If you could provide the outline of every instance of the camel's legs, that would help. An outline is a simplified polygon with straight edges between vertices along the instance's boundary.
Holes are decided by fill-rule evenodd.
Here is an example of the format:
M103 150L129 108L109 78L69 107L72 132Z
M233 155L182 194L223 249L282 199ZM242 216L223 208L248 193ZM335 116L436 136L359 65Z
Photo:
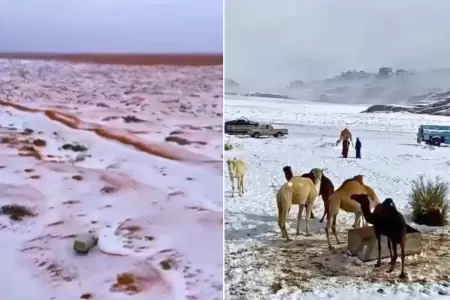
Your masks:
M305 224L306 222L305 230L306 236L310 236L312 235L309 231L309 221L311 216L313 205L313 203L309 203L308 207L306 209L306 215Z
M297 218L296 233L296 235L299 235L300 233L300 224L301 218L303 211L305 205L300 204L299 207Z
M230 177L232 189L232 197L234 197L234 193L235 187L234 182L234 178L230 173Z
M366 219L365 219L363 215L362 219L363 217L363 225L364 227L368 227L368 223Z
M244 175L245 174L241 175L241 194L244 194Z
M287 212L290 208L289 206L288 208L282 207L282 232L284 232L284 236L286 239L286 241L291 241L291 239L289 237L286 227L287 217L288 213Z
M397 248L398 240L394 239L392 239L392 240L393 256L391 262L391 266L389 270L386 272L390 273L394 270L398 256L397 252Z
M351 226L354 228L358 228L360 227L361 219L361 212L357 212L353 213L355 214L355 220L353 225Z
M288 213L290 210L291 205L292 201L292 193L285 193L284 195L280 196L279 201L280 201L279 205L281 206L280 223L280 227L282 234L283 237L286 238L286 242L291 240L287 232L286 225ZM288 199L284 199L284 197L291 197Z
M337 244L341 244L340 243L339 239L337 235L336 228L337 215L336 214L333 218L332 223L332 231L334 236L335 236Z
M327 206L327 202L322 194L322 198L324 205L324 212L322 217L319 222L322 223L323 223L324 220L327 214L328 207Z
M376 232L375 233L377 241L378 255L377 264L376 262L375 267L380 267L381 265L381 237L380 233Z
M331 216L329 213L327 216L327 222L325 228L326 235L329 248L331 251L334 247L331 244L329 234L331 223Z
M238 187L238 193L239 197L242 197L242 191L241 187L242 181L241 175L238 175L236 179L237 179L238 184L237 189Z
M331 244L330 238L329 235L330 228L331 226L334 235L338 244L340 243L337 236L336 231L336 219L337 215L334 215L330 213L328 213L327 218L327 223L325 228L328 245L330 250L333 250L334 248Z
M283 238L287 238L286 237L283 230L282 219L283 221L282 215L283 211L282 210L281 200L279 196L277 194L277 199L278 217L278 224Z
M404 235L401 241L400 240L401 256L401 272L399 276L401 278L406 278L406 274L404 270L405 252L405 237Z
M391 240L388 236L387 239L387 245L389 250L391 262L392 262L392 256L393 258L392 254L392 250L391 248L392 246L391 247L392 243Z

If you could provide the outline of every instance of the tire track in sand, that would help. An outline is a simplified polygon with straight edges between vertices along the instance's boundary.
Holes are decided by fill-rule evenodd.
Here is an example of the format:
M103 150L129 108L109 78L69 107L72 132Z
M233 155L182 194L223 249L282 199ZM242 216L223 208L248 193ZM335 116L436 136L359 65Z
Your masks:
M125 145L131 146L140 151L152 155L157 156L171 160L195 163L209 163L213 162L210 158L199 154L172 146L168 144L158 143L144 140L138 137L127 130L120 130L118 129L112 130L105 126L83 121L76 117L66 113L62 113L54 110L30 108L22 105L2 100L0 100L0 106L9 107L23 112L32 113L39 113L44 115L49 119L60 123L72 129L88 131L94 132L96 135L102 138L115 141Z

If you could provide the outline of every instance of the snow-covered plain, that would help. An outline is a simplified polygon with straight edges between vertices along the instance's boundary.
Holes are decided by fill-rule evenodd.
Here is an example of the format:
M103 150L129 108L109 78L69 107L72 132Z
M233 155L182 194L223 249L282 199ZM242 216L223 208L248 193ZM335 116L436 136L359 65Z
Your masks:
M20 221L12 221L6 216L0 216L0 233L2 261L0 290L4 299L144 299L149 300L222 299L223 263L222 186L222 67L129 67L30 61L14 61L2 60L0 66L0 205L17 204L30 208L36 215ZM98 246L86 256L74 254L72 248L75 235L90 231L100 236ZM82 144L88 150L80 152L64 149L63 144Z
M399 281L400 262L392 275L387 273L387 260L382 261L385 265L379 271L373 268L373 262L362 263L359 259L345 255L345 243L337 247L336 252L328 250L323 224L317 223L323 212L323 201L318 201L314 209L316 220L312 220L313 237L295 236L296 207L290 212L289 225L294 242L283 242L276 220L275 190L285 181L282 166L291 165L295 174L301 174L315 167L327 167L326 174L337 188L344 179L363 173L365 182L372 186L380 199L391 197L410 221L407 199L411 181L421 174L433 177L437 175L450 182L449 147L434 148L416 144L416 133L419 123L450 124L450 118L446 117L405 114L359 114L366 106L326 104L250 97L226 96L225 120L244 116L253 120L273 122L289 129L290 134L284 139L265 138L257 139L227 136L224 141L232 144L234 148L225 152L225 158L240 157L248 163L244 185L245 193L243 197L231 198L231 185L225 169L225 299L300 299L304 300L333 299L396 299L450 299L450 254L450 226L435 229L412 225L423 232L423 253L406 259L406 267L409 277L407 282ZM340 157L340 148L334 145L344 125L351 130L355 140L358 136L363 144L362 153L363 159L356 161L354 150L350 150L350 158L345 160ZM353 223L354 215L340 211L338 218L338 229L342 241L346 241L346 231ZM300 230L304 232L304 221Z

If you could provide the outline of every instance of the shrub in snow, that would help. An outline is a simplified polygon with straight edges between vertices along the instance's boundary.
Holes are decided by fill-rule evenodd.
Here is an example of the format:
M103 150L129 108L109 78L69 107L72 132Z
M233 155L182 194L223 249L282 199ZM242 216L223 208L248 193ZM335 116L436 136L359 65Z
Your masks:
M449 184L441 180L438 175L435 180L427 179L426 181L422 175L418 179L413 181L411 185L411 191L409 195L409 204L412 210L412 221L418 224L430 226L443 226L447 224L448 208L449 208L448 203Z
M230 143L226 143L224 146L224 150L227 151L234 149L233 148L233 147Z
M9 216L11 220L19 221L26 217L30 217L34 216L34 213L29 209L27 207L14 204L10 205L7 205L1 206L1 213L2 213Z

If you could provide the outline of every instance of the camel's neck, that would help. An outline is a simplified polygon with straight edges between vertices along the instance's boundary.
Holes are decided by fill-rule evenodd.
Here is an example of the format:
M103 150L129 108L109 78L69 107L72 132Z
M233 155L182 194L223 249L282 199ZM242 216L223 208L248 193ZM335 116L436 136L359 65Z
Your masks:
M361 205L361 209L364 217L368 223L373 224L374 224L374 221L373 214L370 209L370 201L368 200L369 201L364 201Z
M228 164L228 168L229 174L231 177L235 177L236 169L235 171L235 166L234 162L230 162L232 163Z
M293 174L291 170L287 170L286 172L285 170L285 177L288 182L291 178L292 180Z
M316 179L315 185L318 196L320 194L321 180L322 179Z

